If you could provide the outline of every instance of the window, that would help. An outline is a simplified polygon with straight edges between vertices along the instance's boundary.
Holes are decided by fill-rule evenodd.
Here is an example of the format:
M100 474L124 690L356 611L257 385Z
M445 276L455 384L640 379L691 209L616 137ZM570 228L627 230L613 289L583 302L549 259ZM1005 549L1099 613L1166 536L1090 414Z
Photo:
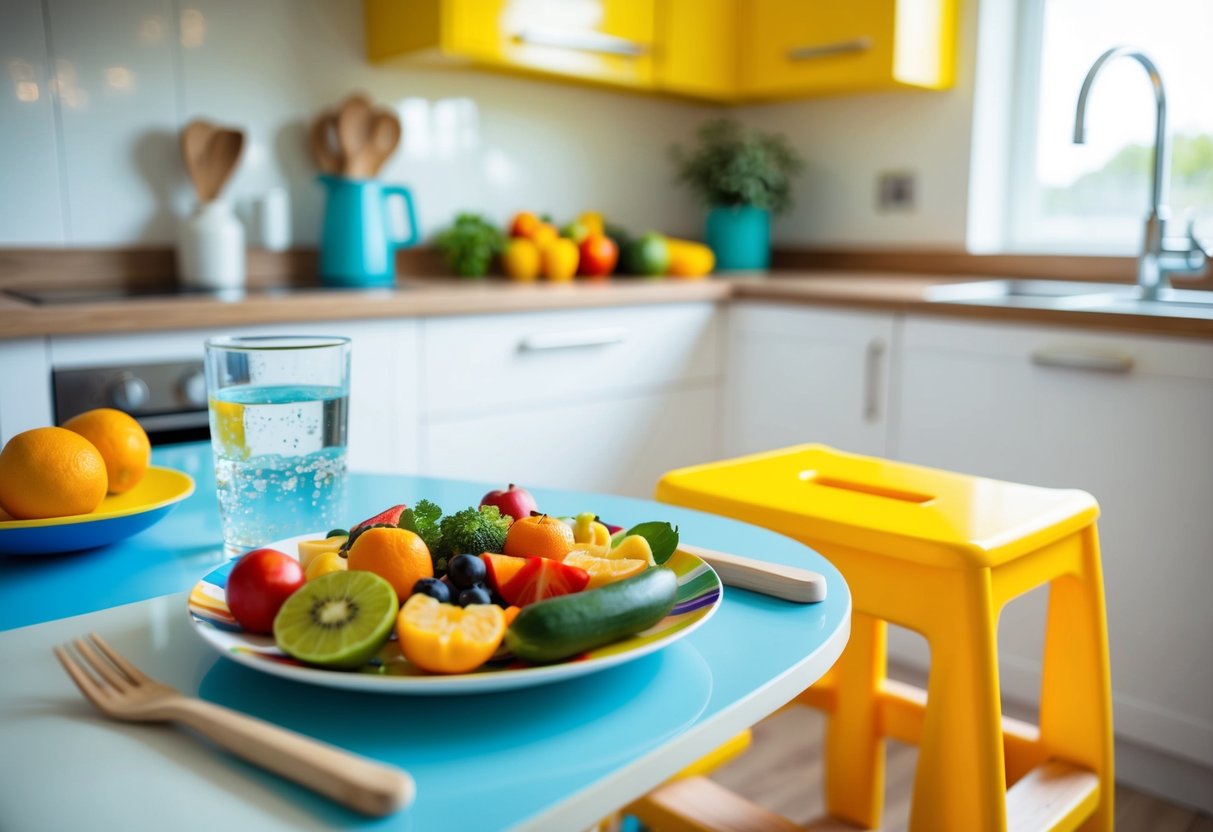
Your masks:
M1016 102L1010 146L1009 206L1006 231L1007 248L1019 250L1122 254L1136 253L1140 249L1143 221L1148 209L1155 116L1154 96L1146 73L1137 61L1122 57L1108 64L1097 78L1088 100L1085 145L1072 144L1077 97L1086 73L1098 56L1113 45L1130 44L1143 50L1159 68L1167 97L1167 128L1172 140L1169 237L1182 235L1188 218L1200 219L1201 234L1213 233L1213 0L1023 0L1020 18Z

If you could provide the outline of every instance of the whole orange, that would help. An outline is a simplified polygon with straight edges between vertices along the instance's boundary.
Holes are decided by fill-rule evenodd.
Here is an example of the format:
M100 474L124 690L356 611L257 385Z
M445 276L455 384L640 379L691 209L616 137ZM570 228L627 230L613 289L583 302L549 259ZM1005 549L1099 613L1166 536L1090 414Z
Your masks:
M409 597L416 582L421 579L434 576L431 555L424 541L417 534L404 529L383 527L369 529L359 535L348 551L348 569L370 571L387 580L393 587L402 603Z
M517 557L543 557L560 561L574 548L574 537L572 528L561 520L545 515L534 515L516 520L508 530L504 546L504 554Z
M90 513L95 510L104 498L107 490L107 477L105 463L99 451L86 439L78 434L60 427L43 427L23 432L11 438L0 453L0 506L14 519L38 519Z
M64 423L63 427L84 437L96 447L105 462L108 479L108 492L114 494L124 493L139 483L145 475L150 462L151 447L147 434L135 419L123 411L109 408L98 408L78 415Z

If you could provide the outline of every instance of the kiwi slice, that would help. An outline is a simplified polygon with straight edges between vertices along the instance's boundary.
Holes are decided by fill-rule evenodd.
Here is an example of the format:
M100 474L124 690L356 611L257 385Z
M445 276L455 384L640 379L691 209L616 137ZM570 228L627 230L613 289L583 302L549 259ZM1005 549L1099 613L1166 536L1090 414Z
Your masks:
M368 571L343 571L329 573L306 583L288 598L274 619L273 632L278 647L286 653L304 662L330 668L355 669L369 661L389 638L398 612L398 600L392 585L382 577Z

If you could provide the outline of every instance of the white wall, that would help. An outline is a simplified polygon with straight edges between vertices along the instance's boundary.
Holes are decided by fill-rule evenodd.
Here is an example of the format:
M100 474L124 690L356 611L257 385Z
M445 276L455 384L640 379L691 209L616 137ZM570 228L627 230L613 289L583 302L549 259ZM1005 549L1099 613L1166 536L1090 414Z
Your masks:
M795 185L795 209L779 219L774 228L775 241L786 245L951 248L965 247L969 189L970 153L973 125L978 0L959 0L957 78L954 88L943 92L910 91L807 100L741 108L737 113L752 127L786 134L806 159L806 172ZM909 171L916 179L916 207L910 212L882 213L876 204L878 175L887 171Z
M713 109L679 101L471 72L373 67L364 58L361 1L346 0L0 0L0 73L0 158L0 245L121 245L171 242L177 216L188 210L191 200L175 137L181 126L196 115L245 128L250 144L227 194L241 204L275 185L289 188L296 242L316 242L322 199L305 143L306 127L314 115L357 88L402 111L405 143L382 177L411 186L427 236L459 210L481 211L501 220L523 207L553 214L558 220L594 208L637 232L652 227L678 235L699 229L699 211L688 195L671 187L666 147L687 137Z

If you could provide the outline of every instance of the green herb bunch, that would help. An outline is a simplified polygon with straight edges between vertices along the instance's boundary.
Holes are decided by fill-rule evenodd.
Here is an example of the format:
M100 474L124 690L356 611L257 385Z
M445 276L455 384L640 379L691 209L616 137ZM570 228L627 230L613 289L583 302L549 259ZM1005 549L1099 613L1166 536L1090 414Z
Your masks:
M780 214L791 206L791 179L803 170L803 160L782 135L749 131L733 119L718 119L704 124L698 131L698 145L689 151L680 146L671 147L671 155L678 168L675 181L688 186L709 206L752 206Z
M464 277L483 277L487 272L492 258L504 250L505 238L500 229L479 214L460 213L451 227L437 236L436 244L457 274Z

